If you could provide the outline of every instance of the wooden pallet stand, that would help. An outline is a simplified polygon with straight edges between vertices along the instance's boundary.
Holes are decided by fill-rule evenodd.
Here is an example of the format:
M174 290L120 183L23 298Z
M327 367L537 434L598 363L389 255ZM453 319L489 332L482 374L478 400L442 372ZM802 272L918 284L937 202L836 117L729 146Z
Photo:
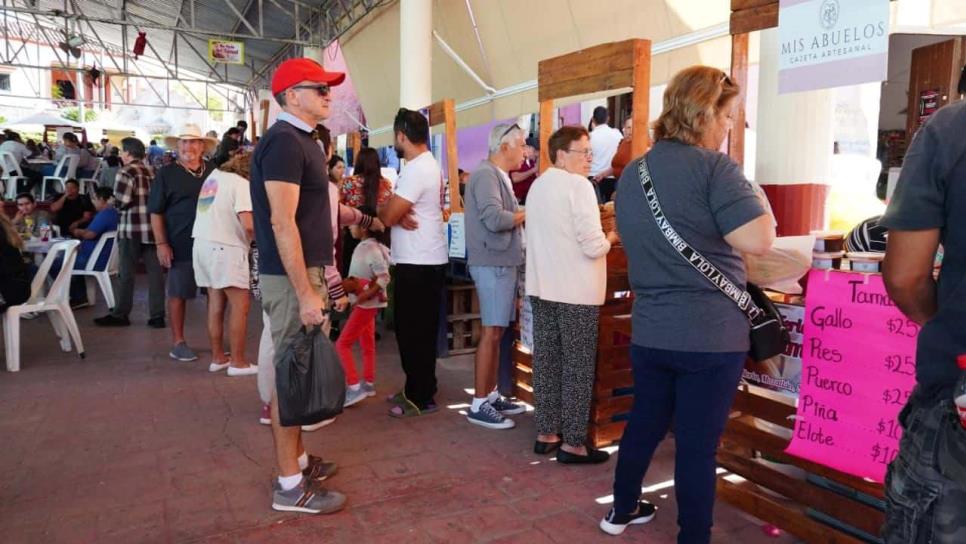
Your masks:
M449 343L449 355L461 355L475 352L479 342L482 330L479 301L474 283L460 283L447 286L447 335Z
M628 295L627 264L623 246L615 246L608 255L608 274L607 299L601 309L598 331L597 360L588 434L588 439L597 447L613 444L620 439L624 429L626 416L633 403L633 380L628 351L630 340L632 299ZM532 355L517 341L513 352L515 391L517 398L533 404Z
M883 499L883 486L783 453L790 440L764 428L755 421L760 420L791 430L794 424L788 417L796 413L793 406L754 393L745 385L739 391L717 455L719 466L744 479L739 484L720 477L717 485L719 498L808 542L856 544L864 541L816 519L815 513L819 512L872 536L877 536L884 519L883 510L856 499L854 491L875 499ZM845 492L837 492L788 475L760 461L762 455L771 461L793 466L837 484Z
M817 519L816 513L820 513L874 537L878 534L884 518L882 510L856 499L855 491L877 500L883 497L883 486L857 478L827 467L784 454L789 439L766 429L755 421L766 421L790 430L794 425L788 417L796 413L793 406L756 394L744 385L738 394L718 452L719 465L745 481L735 483L724 477L718 479L718 497L741 510L778 527L809 543L855 543L864 541ZM729 136L729 156L739 164L744 160L745 107L749 60L749 33L778 26L780 0L731 0L730 32L732 36L732 55L731 78L741 89L733 128ZM759 460L762 456L779 463L789 464L842 487L842 492L830 491L811 482L793 478Z

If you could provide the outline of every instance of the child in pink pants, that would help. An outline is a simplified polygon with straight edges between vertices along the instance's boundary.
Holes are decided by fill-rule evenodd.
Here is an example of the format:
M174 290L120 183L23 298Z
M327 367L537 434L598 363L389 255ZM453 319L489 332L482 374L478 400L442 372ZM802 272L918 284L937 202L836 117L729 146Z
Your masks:
M348 386L344 405L347 407L375 394L374 382L375 378L375 322L377 313L387 306L386 287L390 281L389 268L389 249L374 238L369 230L353 224L349 231L354 238L361 241L353 253L348 273L348 277L343 284L348 292L353 309L336 342L336 349L343 365ZM363 381L359 381L352 352L352 346L357 340L360 344L363 360Z

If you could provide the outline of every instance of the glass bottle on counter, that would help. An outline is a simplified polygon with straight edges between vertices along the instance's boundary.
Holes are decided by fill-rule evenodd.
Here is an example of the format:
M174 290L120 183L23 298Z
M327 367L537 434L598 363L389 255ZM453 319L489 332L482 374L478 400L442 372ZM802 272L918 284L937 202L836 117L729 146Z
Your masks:
M24 240L29 240L33 236L34 232L34 219L30 216L26 216L23 223L22 236Z

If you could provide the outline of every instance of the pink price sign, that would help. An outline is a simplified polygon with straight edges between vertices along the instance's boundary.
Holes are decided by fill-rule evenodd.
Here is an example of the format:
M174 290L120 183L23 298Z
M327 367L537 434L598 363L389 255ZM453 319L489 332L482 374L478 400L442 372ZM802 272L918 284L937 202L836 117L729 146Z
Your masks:
M896 457L901 433L897 415L908 399L914 386L916 340L920 326L903 316L887 293L880 275L814 269L809 276L806 306L806 324L803 344L801 385L793 439L785 452L863 478L883 483L887 466Z

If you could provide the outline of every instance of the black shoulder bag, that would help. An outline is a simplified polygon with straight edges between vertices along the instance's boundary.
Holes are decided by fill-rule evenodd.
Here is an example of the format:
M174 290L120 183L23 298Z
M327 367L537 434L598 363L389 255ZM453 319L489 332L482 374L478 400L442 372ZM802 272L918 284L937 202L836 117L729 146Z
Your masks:
M680 236L669 222L663 212L645 160L642 157L639 167L639 175L645 198L659 229L676 252L698 272L726 296L733 301L746 316L751 326L750 332L751 348L749 354L755 361L762 361L785 352L786 347L790 340L789 334L782 324L782 319L776 307L760 288L749 282L746 289L740 288Z

